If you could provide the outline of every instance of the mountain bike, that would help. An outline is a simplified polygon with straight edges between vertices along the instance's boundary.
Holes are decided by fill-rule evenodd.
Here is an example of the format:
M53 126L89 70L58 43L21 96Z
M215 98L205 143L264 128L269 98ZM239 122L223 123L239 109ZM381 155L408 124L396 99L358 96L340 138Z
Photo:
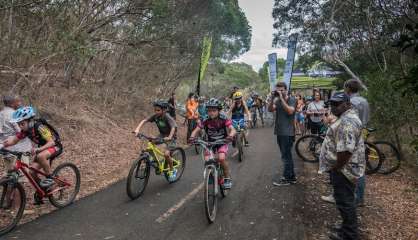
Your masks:
M319 134L312 134L303 136L298 139L295 144L295 150L297 154L303 161L313 163L318 162L321 150L322 144L325 138L325 133L322 129ZM381 152L375 144L367 141L364 141L365 146L366 174L372 174L377 172L381 165L384 158Z
M199 145L203 148L205 152L209 153L209 157L207 161L205 161L204 176L204 204L205 212L207 219L209 223L213 223L216 217L217 211L218 198L221 196L223 198L227 196L228 190L224 188L224 174L223 170L220 165L219 161L215 157L213 148L223 145L228 143L224 140L218 140L214 142L208 142L198 139L193 144ZM204 156L202 160L205 160Z
M127 195L133 200L139 198L145 190L149 180L151 169L153 167L157 176L162 174L169 183L177 182L183 174L186 162L186 155L184 149L177 147L170 150L173 163L173 168L177 170L177 175L175 180L169 182L169 173L170 169L163 152L158 149L157 144L163 144L164 140L160 138L155 138L147 136L143 134L139 134L137 137L142 140L147 140L147 145L146 149L142 150L138 158L132 163L127 180Z
M22 217L26 203L26 195L24 187L19 181L21 174L28 179L29 183L35 190L35 197L38 201L48 197L51 204L58 208L62 208L68 206L75 200L80 188L80 173L77 167L71 163L62 163L55 168L52 175L55 184L47 188L42 187L41 181L35 180L32 174L36 174L42 178L47 175L42 171L32 167L29 164L32 153L23 152L17 152L1 149L0 155L10 158L15 158L16 162L13 170L8 171L8 175L0 179L0 236L13 230L19 222Z
M380 151L382 155L383 159L380 166L379 167L376 171L379 173L384 174L389 174L395 171L400 167L401 161L402 158L400 153L396 146L390 142L380 140L378 141L374 141L373 143ZM371 132L372 133L376 131L376 129L372 128L364 128L363 133L366 140L369 136Z
M233 119L232 121L233 125L237 132L237 133L234 139L233 146L238 149L238 161L241 162L244 160L244 155L245 137L246 131L245 127L246 121L243 119L235 120Z

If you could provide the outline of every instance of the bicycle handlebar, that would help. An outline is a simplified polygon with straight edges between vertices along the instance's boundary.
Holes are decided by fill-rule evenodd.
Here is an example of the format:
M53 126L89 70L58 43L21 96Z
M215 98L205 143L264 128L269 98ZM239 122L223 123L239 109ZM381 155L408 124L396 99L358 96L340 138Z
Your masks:
M137 135L135 136L142 140L143 139L147 140L151 142L167 142L162 138L158 137L158 138L148 136L144 134L140 133ZM134 131L133 133L135 133Z
M10 154L15 156L19 158L21 158L21 156L26 155L24 156L29 156L33 154L30 152L21 152L13 151L2 148L0 150L0 155L5 155Z

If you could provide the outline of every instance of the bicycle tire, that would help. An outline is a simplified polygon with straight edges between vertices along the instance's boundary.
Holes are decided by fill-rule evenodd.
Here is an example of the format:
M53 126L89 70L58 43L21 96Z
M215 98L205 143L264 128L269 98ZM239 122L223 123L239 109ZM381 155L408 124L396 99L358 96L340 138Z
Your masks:
M244 133L240 133L239 138L237 142L238 154L238 161L241 162L244 160L243 143L244 140L242 134Z
M149 180L150 172L150 165L148 159L148 157L140 157L140 158L134 161L130 169L127 180L127 195L133 200L137 199L138 198L142 195L146 188L147 184ZM140 188L137 188L132 186L132 182L137 179L142 179L143 183ZM142 177L138 175L138 171L141 166L141 163L146 164L144 170L144 174Z
M54 169L53 174L55 176L60 176L59 172L63 169L68 167L70 169L74 172L75 176L74 190L69 199L61 203L55 196L54 194L50 195L48 195L48 198L51 204L57 208L62 208L72 204L76 197L80 189L80 183L81 179L79 170L76 165L75 165L71 163L63 163L59 165ZM64 189L63 189L59 191L59 195L61 198ZM56 180L55 179L56 184L60 185L60 182Z
M168 172L164 172L165 179L170 183L174 183L180 180L181 176L183 175L186 164L186 156L185 152L182 148L178 147L171 150L171 156L175 155L175 154L177 151L180 155L181 159L176 159L179 160L180 160L181 163L180 172L178 168L178 170L177 175L175 180L170 182L169 179ZM166 161L165 163L165 167L168 167L168 163Z
M218 198L216 192L216 188L219 186L216 186L217 181L215 181L216 175L215 171L216 171L214 166L207 166L205 172L206 172L204 182L204 198L205 212L207 219L210 224L214 222L216 217L217 211Z
M364 141L365 146L365 150L366 158L365 156L366 164L366 174L368 175L373 174L377 172L381 166L384 158L377 146L370 142Z
M301 137L296 141L295 146L296 153L302 160L306 162L315 163L319 161L319 153L323 140L324 139L317 135L306 135ZM304 149L303 143L304 144L306 144L306 140L308 144L308 149ZM308 155L304 155L305 152Z
M14 189L17 189L20 196L20 200L19 204L20 204L19 208L15 217L11 222L11 223L5 226L0 225L0 236L2 236L7 233L13 230L17 225L21 219L22 218L26 203L26 196L25 191L23 187L20 183L15 183ZM1 194L1 206L3 206L3 202L5 197L7 186L9 183L9 181L5 181L0 184L3 190ZM3 219L4 214L2 212L7 210L2 207L0 209L0 215ZM2 221L4 220L0 219L0 223L4 222Z
M402 158L401 159L401 155L399 151L395 145L389 142L385 141L377 141L373 142L381 152L383 156L383 159L382 164L378 172L379 173L386 175L395 172L400 167Z

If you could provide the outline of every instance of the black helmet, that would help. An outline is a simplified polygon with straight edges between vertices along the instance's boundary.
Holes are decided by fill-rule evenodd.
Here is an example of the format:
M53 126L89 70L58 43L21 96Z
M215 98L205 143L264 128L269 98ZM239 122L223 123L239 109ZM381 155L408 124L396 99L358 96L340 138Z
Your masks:
M215 98L211 98L206 104L206 108L219 108L217 109L222 110L222 106L221 102L217 99Z
M154 100L153 106L155 107L159 107L163 109L167 109L169 104L168 103L166 100L156 100L155 102Z

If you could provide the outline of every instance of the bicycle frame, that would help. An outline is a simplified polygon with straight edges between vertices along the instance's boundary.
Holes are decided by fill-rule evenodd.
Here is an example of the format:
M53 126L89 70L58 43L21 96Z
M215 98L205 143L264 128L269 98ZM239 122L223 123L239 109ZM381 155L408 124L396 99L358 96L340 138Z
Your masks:
M32 171L45 177L46 177L46 174L42 171L35 168L21 161L21 159L16 159L16 163L14 169L10 172L16 172L21 171L29 181L41 198L51 195L69 186L71 186L71 184L55 176L53 178L54 180L64 184L64 186L58 187L53 190L54 191L48 192L47 192L41 188L37 182L29 172L30 171Z
M145 150L142 151L150 154L152 158L156 158L154 160L159 164L156 166L152 164L150 165L153 166L155 168L157 168L159 172L167 172L171 169L169 167L165 167L165 160L166 162L165 156L157 146L157 145L151 142L152 141L147 141L147 146ZM176 167L180 165L180 161L176 160L177 159L172 158L173 164L173 168L178 168Z

